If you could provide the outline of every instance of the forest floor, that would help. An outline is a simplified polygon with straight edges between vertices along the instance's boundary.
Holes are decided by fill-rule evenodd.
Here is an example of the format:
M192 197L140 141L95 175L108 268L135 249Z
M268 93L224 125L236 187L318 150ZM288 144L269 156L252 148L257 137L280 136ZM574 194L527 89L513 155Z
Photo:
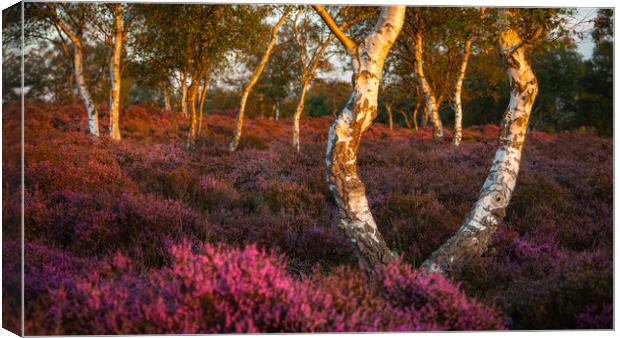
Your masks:
M568 132L552 135L533 131L527 136L519 178L505 219L485 256L470 261L459 274L448 279L418 274L415 268L456 231L476 199L496 149L497 125L466 127L461 147L454 147L448 139L435 143L429 128L417 131L374 124L364 135L357 163L373 213L389 247L401 254L403 259L366 284L348 242L337 228L337 209L325 185L324 153L330 118L302 118L300 154L293 151L291 120L247 119L239 150L231 154L227 148L234 126L234 117L224 112L208 112L195 150L186 150L187 121L178 114L131 105L121 113L122 142L87 135L85 113L80 105L27 104L25 118L26 334L77 333L179 333L248 331L360 331L613 328L613 139ZM9 324L19 284L18 229L20 218L19 106L4 106L3 231L4 314ZM107 118L101 114L100 129L107 135Z

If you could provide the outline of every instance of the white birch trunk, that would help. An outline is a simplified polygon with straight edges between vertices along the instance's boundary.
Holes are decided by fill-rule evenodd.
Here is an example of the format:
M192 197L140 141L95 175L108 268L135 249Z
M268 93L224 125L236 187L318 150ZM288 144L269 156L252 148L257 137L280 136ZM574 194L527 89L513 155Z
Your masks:
M280 111L279 109L279 105L277 102L275 105L275 112L274 117L275 121L278 121L279 119L279 115Z
M98 112L96 107L91 98L83 73L83 52L80 39L76 35L72 33L64 23L59 20L56 24L57 29L65 33L74 46L74 69L78 93L82 99L88 116L89 132L94 135L99 136Z
M122 47L123 30L122 29L122 8L120 4L116 4L114 7L115 23L115 35L113 59L112 60L113 65L112 69L111 90L110 124L110 135L113 140L120 140L121 137L119 125L120 105L120 93L121 85L120 66Z
M98 112L91 98L84 78L83 71L82 56L83 56L81 44L77 43L79 44L74 44L74 58L75 74L78 90L81 97L84 103L87 112L88 118L89 132L94 135L99 136Z
M192 149L194 147L196 139L198 124L198 119L196 107L196 101L198 90L198 83L194 82L197 80L193 80L193 84L190 85L188 95L189 93L189 99L188 104L189 102L190 118L190 128L188 136L187 147L188 149Z
M370 126L377 114L377 98L385 58L401 30L405 13L405 6L391 6L382 8L381 14L373 30L359 44L352 46L351 41L347 45L339 35L339 38L347 48L352 58L353 68L354 89L344 109L336 116L329 129L326 154L327 184L338 206L340 218L339 226L353 244L362 265L367 269L392 261L397 257L387 246L376 224L368 204L363 183L357 174L357 153L363 132ZM322 16L324 21L329 25L328 19ZM316 6L315 10L321 14Z
M285 19L291 11L291 7L284 12L284 13L271 31L271 38L266 50L261 61L251 77L248 84L246 86L243 91L240 103L240 107L237 115L236 124L234 135L230 143L229 148L230 151L235 151L238 147L242 132L244 115L248 97L252 89L258 80L271 55L277 39L277 34L279 27L283 24Z
M453 142L455 146L459 146L462 138L462 103L461 99L462 85L464 80L469 58L471 51L471 47L473 38L469 37L466 41L462 61L455 87L454 101L455 117L455 125L454 138Z
M505 215L505 209L509 204L516 182L520 166L521 155L533 102L537 96L538 88L537 79L525 54L527 49L517 31L508 26L507 17L513 14L508 10L504 10L499 13L502 30L499 34L499 44L511 86L511 93L510 102L503 119L498 139L498 147L489 173L479 194L479 198L456 234L445 243L427 260L423 263L423 267L435 272L449 273L457 268L473 255L481 255L486 249L495 231Z
M435 96L424 74L423 65L423 39L422 32L418 31L415 35L415 60L416 76L419 82L420 87L424 94L426 99L426 111L425 115L426 119L430 118L433 131L433 138L438 139L443 137L443 126L439 115L438 108ZM427 125L425 121L424 126Z

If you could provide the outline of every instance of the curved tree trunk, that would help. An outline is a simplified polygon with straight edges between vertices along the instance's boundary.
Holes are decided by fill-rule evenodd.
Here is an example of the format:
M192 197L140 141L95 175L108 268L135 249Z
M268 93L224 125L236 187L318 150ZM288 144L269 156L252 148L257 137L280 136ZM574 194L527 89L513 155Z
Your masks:
M435 272L449 273L465 262L467 258L476 255L481 255L486 249L494 233L505 214L505 209L509 204L516 182L520 166L521 154L532 106L538 91L537 79L525 54L527 46L520 37L518 32L508 26L507 17L513 14L508 10L503 10L500 15L502 30L499 35L499 45L507 71L511 86L511 96L509 105L504 115L498 138L498 147L489 173L480 192L479 198L456 234L445 243L427 260L423 263L423 267Z
M462 107L461 96L462 86L466 71L471 50L471 47L473 38L466 39L464 53L455 88L454 104L455 114L455 118L454 145L459 146L462 138Z
M357 174L357 154L363 132L369 127L377 114L377 99L383 65L389 50L398 36L403 24L406 6L395 6L383 7L379 19L372 32L367 35L362 42L357 45L336 28L330 16L319 6L313 7L348 50L353 62L354 77L353 91L344 109L339 113L330 126L327 143L326 161L328 186L338 206L340 218L339 226L353 244L360 261L365 268L371 270L376 266L393 261L397 257L387 246L376 224L368 204L363 183Z
M237 115L235 131L234 135L230 143L229 148L230 151L235 151L238 147L242 132L245 109L248 97L253 87L256 83L268 61L270 57L277 39L277 34L278 30L290 12L292 8L288 8L283 14L271 31L271 38L266 50L261 61L243 91L240 103L240 107Z
M89 132L94 135L99 136L98 112L96 107L91 98L83 73L83 51L80 38L72 32L69 29L59 18L55 25L60 35L60 31L64 32L72 43L74 47L74 70L78 92L84 104L88 116ZM65 45L63 42L63 48L66 54L69 55Z
M202 129L203 118L204 110L204 106L206 98L208 92L209 78L208 74L206 75L205 75L203 87L200 97L199 114L198 126L198 130L197 131L198 135L201 135Z
M418 114L420 106L422 101L420 97L418 96L416 105L415 106L413 113L413 118L414 128L417 132L418 128Z
M422 54L423 50L423 40L422 31L418 30L415 35L415 62L416 74L420 87L424 94L426 99L426 108L425 119L430 118L433 131L433 137L436 139L443 137L443 128L438 109L439 108L433 91L425 77L423 69L423 58ZM425 127L426 122L424 124Z
M119 125L120 105L120 94L121 84L120 67L122 47L123 32L122 27L122 8L120 4L114 5L115 25L115 38L113 58L112 61L113 65L112 70L111 93L110 122L110 135L113 140L120 140L121 137Z
M409 118L407 114L404 110L400 109L398 111L402 116L405 123L408 129L411 129L411 124L409 120Z
M300 119L304 109L306 92L307 92L307 87L310 81L304 81L302 85L300 96L294 115L293 141L293 145L297 152L301 151L300 150Z

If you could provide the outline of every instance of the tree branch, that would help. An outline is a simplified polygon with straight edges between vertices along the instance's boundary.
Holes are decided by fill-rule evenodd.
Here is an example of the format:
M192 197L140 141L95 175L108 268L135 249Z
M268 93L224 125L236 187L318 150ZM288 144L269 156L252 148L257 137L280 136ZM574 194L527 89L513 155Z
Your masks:
M345 34L337 25L326 10L320 5L313 5L313 7L316 12L323 20L333 33L350 53L351 53L355 50L357 45L355 41Z

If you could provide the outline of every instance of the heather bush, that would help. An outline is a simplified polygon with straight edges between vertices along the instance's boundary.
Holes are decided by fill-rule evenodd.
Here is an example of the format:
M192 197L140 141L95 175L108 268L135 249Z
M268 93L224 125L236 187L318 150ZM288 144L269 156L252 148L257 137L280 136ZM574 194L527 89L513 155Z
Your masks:
M373 287L364 282L365 276L347 269L340 269L331 276L300 280L295 279L286 273L285 257L250 247L243 249L233 249L220 246L183 244L170 248L173 259L171 267L152 271L146 276L136 274L129 259L118 254L99 271L93 271L82 277L62 280L55 289L50 289L48 298L32 309L32 333L38 334L199 333L257 332L383 331L432 330L465 330L500 329L504 327L495 310L486 307L467 297L440 275L420 275L409 266L398 262L391 265L379 276L383 284Z
M573 133L549 134L537 132L528 135L517 185L504 222L484 256L471 260L456 277L466 294L479 300L468 299L441 276L422 276L414 268L455 232L476 199L497 147L498 126L468 126L464 131L464 142L456 149L449 140L433 142L430 127L418 131L395 127L394 130L375 122L364 135L359 153L359 174L365 183L371 210L389 246L403 255L403 262L382 272L383 279L377 284L368 280L358 268L350 244L336 227L337 209L325 183L324 146L331 118L302 118L300 154L291 147L292 121L247 118L238 152L230 153L227 148L234 124L234 111L211 111L204 117L203 133L189 152L185 147L188 120L176 113L130 105L121 113L122 142L113 142L106 136L95 138L87 134L86 115L81 104L55 105L28 104L25 115L25 207L26 242L41 254L26 256L26 264L41 272L35 279L55 281L29 288L33 316L50 316L48 309L56 300L66 314L63 324L30 329L34 332L156 332L168 328L198 329L181 322L133 320L149 306L154 312L160 299L171 310L177 299L183 311L208 311L195 303L189 304L189 293L176 294L170 281L193 277L173 274L177 253L173 256L167 248L181 243L195 243L194 252L184 261L196 263L208 256L229 257L233 265L210 265L203 273L231 268L243 262L251 262L244 273L269 265L270 272L264 277L286 286L277 295L245 296L229 298L239 302L246 296L256 301L252 306L286 299L286 309L305 316L305 324L299 318L246 317L237 324L221 322L213 310L205 315L212 322L206 331L384 331L384 330L487 329L502 327L505 318L508 327L517 329L579 328L611 328L613 234L613 141L598 137ZM19 107L6 107L12 113L3 118L3 238L17 241L20 218ZM66 262L37 265L38 256L50 255ZM130 266L116 267L111 262L125 257ZM212 242L245 249L209 247ZM113 295L119 301L108 304L104 296ZM206 300L215 291L204 289ZM107 125L102 113L101 126ZM88 272L99 271L96 278Z

